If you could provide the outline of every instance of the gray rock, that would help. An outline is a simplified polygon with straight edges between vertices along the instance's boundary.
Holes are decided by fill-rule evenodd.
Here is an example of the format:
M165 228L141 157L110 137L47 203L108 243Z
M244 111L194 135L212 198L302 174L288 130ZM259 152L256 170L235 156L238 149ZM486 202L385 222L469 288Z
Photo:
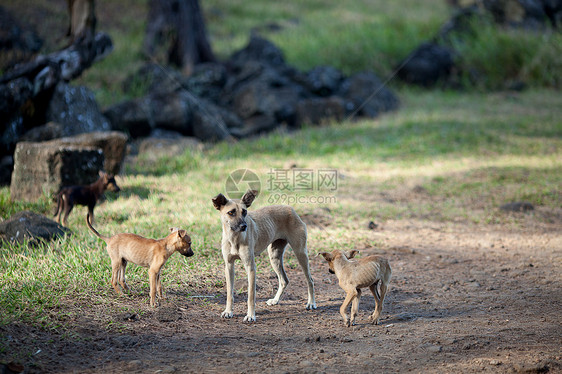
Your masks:
M29 211L23 211L15 214L7 220L0 223L0 239L3 241L21 244L27 241L35 244L44 241L49 241L63 236L69 233L69 229L65 228L54 221L42 215Z
M54 122L48 122L47 124L35 127L26 132L25 134L20 137L19 141L34 142L41 142L63 137L64 135L64 126L58 123Z
M47 121L53 121L63 125L65 137L95 131L109 131L111 126L107 118L102 115L99 108L92 91L85 87L81 86L72 86L61 81L56 87L47 109L46 117Z
M81 147L98 148L102 150L104 158L103 170L110 174L117 175L121 170L126 151L126 145L129 138L124 133L116 131L110 131L108 132L94 132L82 134L70 137L66 137L49 141L48 144L63 147Z
M351 76L342 83L340 94L346 101L350 101L353 106L353 111L360 116L364 116L373 118L379 115L380 113L397 109L399 105L399 100L393 92L387 88L379 78L373 72L361 72Z
M428 87L436 85L439 81L446 81L449 77L454 66L453 53L449 48L433 43L423 43L409 55L398 65L400 68L397 75L400 79L408 83Z
M328 120L334 120L339 121L343 120L346 112L345 107L345 102L342 98L335 96L324 98L315 98L303 99L297 104L296 117L296 125L311 124L320 124Z
M305 83L307 89L314 94L319 96L326 97L335 94L339 89L339 87L344 77L342 73L334 67L328 66L319 66L314 68L306 74Z
M500 205L500 209L504 211L519 212L525 212L529 211L534 210L534 206L529 202L521 201L519 202L515 202L507 203L501 206Z
M12 174L10 189L11 200L35 201L46 194L51 195L59 191L62 186L88 184L98 179L98 173L103 167L104 158L102 150L98 148L81 146L63 146L59 144L49 144L49 142L34 143L28 142L19 142L16 147L14 155L14 170Z

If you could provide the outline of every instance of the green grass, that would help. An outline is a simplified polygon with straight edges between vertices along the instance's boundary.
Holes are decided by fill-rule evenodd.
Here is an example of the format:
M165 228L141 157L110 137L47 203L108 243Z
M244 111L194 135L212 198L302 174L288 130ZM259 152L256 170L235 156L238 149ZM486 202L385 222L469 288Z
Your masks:
M458 53L457 64L462 73L467 86L473 86L484 89L500 89L508 87L518 82L522 82L535 87L553 87L558 89L562 87L562 34L555 32L531 32L527 30L499 28L486 18L479 18L471 22L472 32L459 35L453 39L453 46Z

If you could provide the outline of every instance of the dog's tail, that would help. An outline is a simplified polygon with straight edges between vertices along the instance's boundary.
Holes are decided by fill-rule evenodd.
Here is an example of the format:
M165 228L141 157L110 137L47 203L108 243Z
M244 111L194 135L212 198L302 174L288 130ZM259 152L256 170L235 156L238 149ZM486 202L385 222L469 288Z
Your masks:
M99 238L107 242L107 240L108 238L100 234L95 230L91 224L90 220L90 216L89 211L87 214L86 221L88 228Z

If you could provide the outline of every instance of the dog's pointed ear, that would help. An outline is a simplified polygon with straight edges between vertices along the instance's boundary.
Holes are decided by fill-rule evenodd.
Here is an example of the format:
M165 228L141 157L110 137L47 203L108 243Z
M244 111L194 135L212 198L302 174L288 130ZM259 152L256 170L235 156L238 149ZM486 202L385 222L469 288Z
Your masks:
M212 199L213 204L216 209L219 210L228 202L228 199L221 193L218 194L218 195L213 198Z
M349 259L354 258L358 253L359 255L359 251L357 250L350 250L352 251L345 252L345 256Z
M332 254L327 252L322 252L317 255L322 255L325 259L327 261L332 261L333 257L332 259Z
M179 230L179 228L177 227L171 227L169 228L170 232L171 233L172 233Z
M242 203L247 207L250 207L253 202L257 196L259 192L256 190L248 190L241 199Z
M178 229L178 234L180 238L183 238L187 235L187 231L183 229Z

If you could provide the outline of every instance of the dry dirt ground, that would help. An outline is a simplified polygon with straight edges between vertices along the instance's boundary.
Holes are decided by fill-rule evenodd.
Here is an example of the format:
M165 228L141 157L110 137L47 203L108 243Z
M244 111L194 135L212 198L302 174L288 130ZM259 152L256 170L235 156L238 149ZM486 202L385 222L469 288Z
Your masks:
M561 287L562 239L559 225L525 223L519 227L427 223L422 221L389 221L376 229L382 248L364 250L363 255L377 253L388 257L393 268L393 276L379 326L368 324L367 319L375 300L368 292L363 293L357 327L346 328L337 311L345 296L321 256L310 259L316 285L318 310L305 311L306 289L300 268L287 269L291 283L281 304L269 307L264 302L272 295L276 282L275 276L264 270L258 278L257 322L249 325L242 322L245 312L245 291L235 296L235 317L229 320L220 319L220 314L224 307L224 293L190 296L171 292L162 306L136 314L121 312L119 306L112 310L85 310L77 319L66 321L71 328L62 335L23 325L14 325L0 328L0 333L9 340L10 352L4 352L0 358L4 360L18 352L31 352L22 362L25 372L92 373L142 372L247 373L432 372L510 372L549 373L562 372L562 294ZM120 327L107 328L107 320L119 321Z

